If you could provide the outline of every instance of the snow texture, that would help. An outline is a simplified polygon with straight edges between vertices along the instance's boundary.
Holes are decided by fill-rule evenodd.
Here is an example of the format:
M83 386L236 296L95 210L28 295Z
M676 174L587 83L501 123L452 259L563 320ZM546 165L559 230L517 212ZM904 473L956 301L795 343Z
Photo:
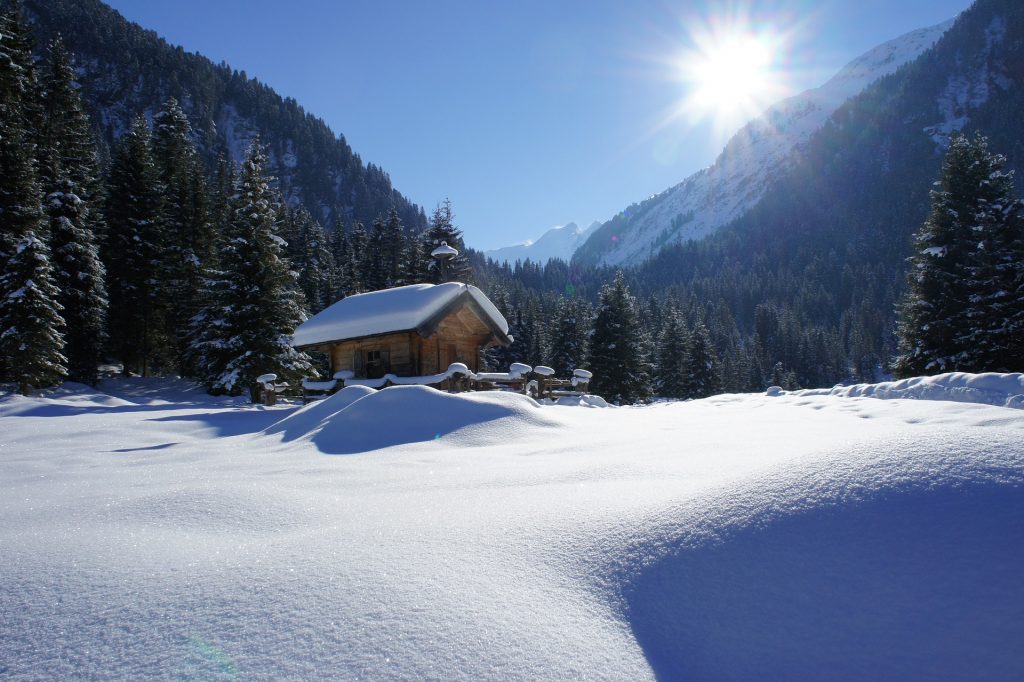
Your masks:
M701 239L742 216L761 200L768 188L769 180L789 166L794 155L843 103L883 76L893 73L901 66L915 59L933 45L952 24L951 20L933 27L917 30L876 47L850 63L824 85L780 102L741 129L730 141L713 165L694 174L678 185L626 210L627 227L602 248L601 263L607 265L636 264L654 255L667 243Z
M456 298L467 291L488 316L505 333L509 332L507 321L481 291L476 286L453 282L439 284L418 284L349 296L337 302L301 324L294 333L293 344L298 347L326 342L387 333L414 330Z
M835 395L728 395L704 400L596 410L540 406L525 396L503 392L451 395L421 387L349 388L307 407L241 407L235 399L210 398L180 382L124 381L101 383L101 390L70 385L46 398L0 397L0 677L7 679L653 679L1004 680L1024 678L1024 582L1024 412L988 405L929 400L866 400ZM961 385L1008 393L1018 377L982 375Z

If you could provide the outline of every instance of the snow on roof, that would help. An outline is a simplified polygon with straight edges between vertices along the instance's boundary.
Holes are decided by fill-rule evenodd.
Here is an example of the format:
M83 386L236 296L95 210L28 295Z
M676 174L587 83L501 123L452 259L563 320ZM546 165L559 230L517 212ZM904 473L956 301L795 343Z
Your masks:
M417 329L460 296L468 294L489 319L488 321L507 335L508 323L486 296L477 287L456 282L439 284L417 284L350 296L337 302L300 325L293 334L293 345L300 347L335 341Z

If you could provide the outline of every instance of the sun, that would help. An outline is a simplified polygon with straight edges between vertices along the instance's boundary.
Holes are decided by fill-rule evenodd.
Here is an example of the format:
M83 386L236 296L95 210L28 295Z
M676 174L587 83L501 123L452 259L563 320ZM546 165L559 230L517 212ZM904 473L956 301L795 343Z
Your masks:
M780 65L783 49L783 40L767 30L756 31L748 26L731 23L704 26L692 31L689 37L690 46L677 60L677 74L684 87L684 96L680 104L680 112L693 122L711 119L717 128L732 130L760 114L768 107L786 94L787 90Z

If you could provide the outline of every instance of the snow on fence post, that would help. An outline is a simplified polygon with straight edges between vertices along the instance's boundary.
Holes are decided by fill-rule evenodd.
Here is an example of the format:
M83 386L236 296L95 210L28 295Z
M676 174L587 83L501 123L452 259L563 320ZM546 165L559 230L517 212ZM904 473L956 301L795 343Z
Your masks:
M550 378L555 374L555 370L553 368L546 366L537 366L533 368L533 372L537 377L538 388L537 389L537 398L539 399L551 391Z
M260 375L256 378L256 382L259 389L262 389L263 404L268 407L276 405L276 387L275 383L278 375L271 373ZM252 402L258 402L257 399Z

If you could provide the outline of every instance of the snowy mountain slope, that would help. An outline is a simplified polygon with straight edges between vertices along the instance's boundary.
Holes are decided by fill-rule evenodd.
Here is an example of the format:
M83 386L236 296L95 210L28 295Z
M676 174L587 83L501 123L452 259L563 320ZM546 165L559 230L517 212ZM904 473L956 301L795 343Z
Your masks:
M1023 638L1024 587L1019 579L1024 542L1024 410L952 402L787 395L737 395L635 408L540 407L521 395L450 395L419 387L353 392L302 408L242 408L223 400L145 380L104 383L105 393L81 387L44 399L0 398L0 614L0 675L7 679L246 679L1020 679L1024 669L1016 644ZM402 414L425 414L428 403L438 416L434 435L403 429ZM348 420L356 418L366 445L391 446L344 456Z
M529 260L542 264L552 259L570 260L577 249L602 224L596 221L584 229L573 222L551 228L536 240L484 252L485 256L497 262L513 264L517 261Z
M843 103L883 76L893 73L901 66L915 59L932 46L954 23L950 21L909 33L877 47L851 62L824 85L781 102L747 125L732 138L713 165L694 174L675 187L630 207L597 230L577 252L577 259L614 265L639 263L653 255L665 244L702 238L739 217L752 208L765 194L770 179L788 166L794 154L828 119Z

